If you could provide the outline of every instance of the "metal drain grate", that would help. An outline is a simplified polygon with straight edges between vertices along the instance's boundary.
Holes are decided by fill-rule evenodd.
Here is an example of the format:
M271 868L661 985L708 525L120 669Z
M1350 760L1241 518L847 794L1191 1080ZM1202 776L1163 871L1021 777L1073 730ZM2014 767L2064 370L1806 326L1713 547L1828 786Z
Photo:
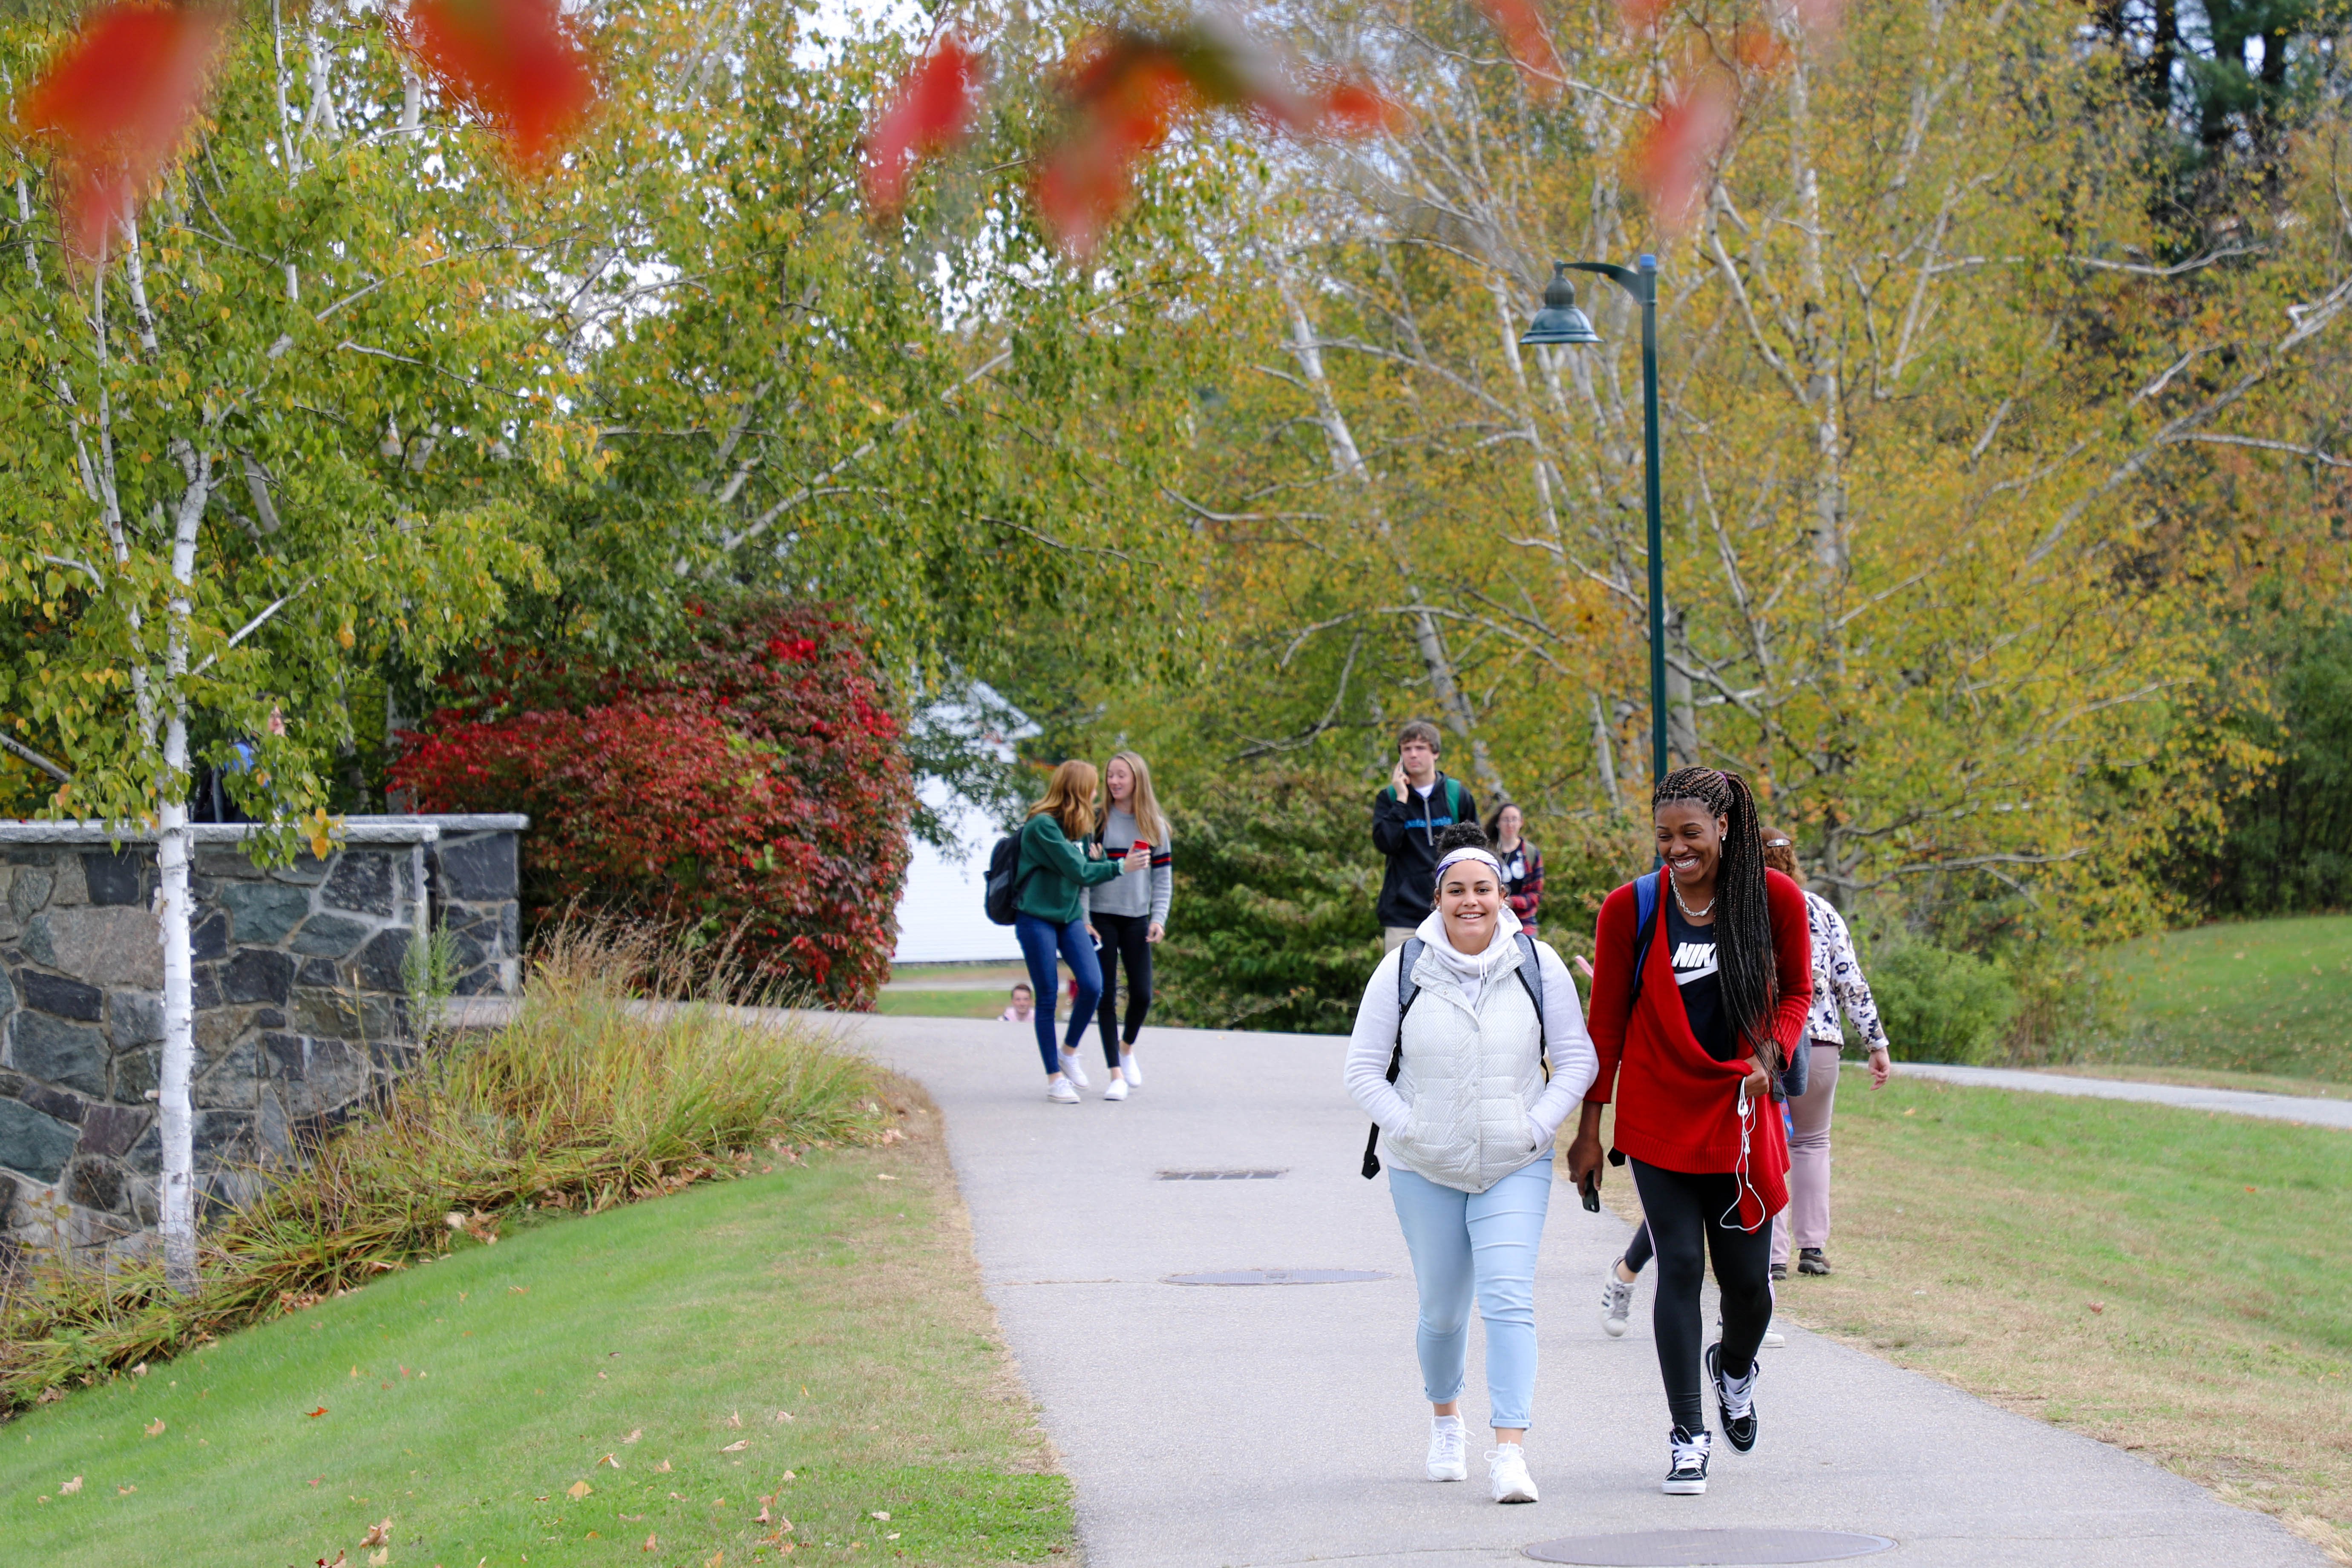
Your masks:
M1234 1181L1276 1179L1286 1173L1286 1168L1279 1169L1218 1169L1198 1170L1161 1170L1156 1173L1156 1179L1162 1181Z
M1897 1542L1879 1535L1821 1530L1761 1528L1669 1530L1558 1539L1524 1547L1524 1555L1540 1562L1582 1565L1586 1568L1707 1568L1711 1565L1797 1564L1840 1561L1886 1551Z
M1162 1282L1185 1286L1248 1286L1306 1285L1370 1281L1392 1279L1392 1275L1380 1271L1337 1269L1245 1269L1169 1276Z

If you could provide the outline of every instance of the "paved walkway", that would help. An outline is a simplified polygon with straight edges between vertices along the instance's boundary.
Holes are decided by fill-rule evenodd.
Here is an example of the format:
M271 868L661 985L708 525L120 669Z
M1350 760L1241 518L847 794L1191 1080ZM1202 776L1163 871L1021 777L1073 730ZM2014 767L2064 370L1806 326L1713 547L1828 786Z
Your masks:
M1898 1062L1897 1073L1979 1087L2137 1101L2352 1130L2352 1100L2336 1100L2009 1069Z
M1077 1108L1048 1104L1028 1032L998 1023L866 1017L836 1023L866 1050L924 1083L943 1110L988 1291L1076 1486L1079 1525L1089 1568L1244 1568L1318 1561L1429 1565L1522 1562L1519 1547L1564 1536L1680 1528L1813 1527L1894 1537L1885 1564L2019 1568L2315 1568L2323 1555L2280 1527L2120 1451L2015 1415L1791 1327L1787 1350L1765 1352L1763 1441L1748 1457L1720 1448L1708 1496L1671 1500L1659 1493L1667 1424L1646 1323L1646 1283L1626 1339L1610 1342L1598 1327L1597 1279L1627 1238L1624 1225L1558 1190L1537 1284L1543 1360L1529 1450L1544 1501L1508 1509L1487 1501L1479 1464L1469 1485L1433 1485L1419 1477L1427 1426L1412 1344L1414 1301L1408 1260L1383 1187L1357 1175L1365 1126L1340 1089L1339 1038L1162 1030L1144 1034L1148 1087L1120 1106L1090 1096ZM1227 1288L1172 1286L1167 1277L1198 1270L1318 1268L1375 1269L1391 1277L1368 1283ZM1275 1180L1166 1181L1162 1170L1280 1169ZM1483 1438L1482 1349L1475 1342L1465 1414Z

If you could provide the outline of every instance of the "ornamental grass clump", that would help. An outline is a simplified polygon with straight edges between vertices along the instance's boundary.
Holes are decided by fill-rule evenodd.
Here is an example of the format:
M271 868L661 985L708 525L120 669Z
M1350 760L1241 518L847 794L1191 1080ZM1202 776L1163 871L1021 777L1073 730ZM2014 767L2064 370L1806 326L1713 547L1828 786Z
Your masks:
M297 1165L263 1173L260 1193L243 1206L215 1214L202 1237L200 1287L185 1297L166 1289L160 1262L22 1257L0 1283L0 1413L57 1397L65 1387L170 1354L464 1246L495 1244L501 1227L540 1209L589 1214L832 1145L890 1139L875 1069L773 1013L727 1005L724 983L689 996L676 984L688 968L640 930L591 923L556 927L539 947L517 1016L497 1031L438 1040L420 1066L367 1113L310 1142Z

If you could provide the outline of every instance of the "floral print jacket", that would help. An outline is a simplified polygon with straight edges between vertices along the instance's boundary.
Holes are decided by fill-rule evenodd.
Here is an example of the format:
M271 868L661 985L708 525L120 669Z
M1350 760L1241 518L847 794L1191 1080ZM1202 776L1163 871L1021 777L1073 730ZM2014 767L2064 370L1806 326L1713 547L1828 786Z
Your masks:
M1874 999L1858 963L1848 929L1832 905L1809 890L1804 895L1809 919L1813 972L1813 1006L1805 1029L1808 1039L1825 1044L1841 1044L1843 1037L1838 1015L1839 1006L1858 1029L1867 1050L1887 1049L1887 1041Z

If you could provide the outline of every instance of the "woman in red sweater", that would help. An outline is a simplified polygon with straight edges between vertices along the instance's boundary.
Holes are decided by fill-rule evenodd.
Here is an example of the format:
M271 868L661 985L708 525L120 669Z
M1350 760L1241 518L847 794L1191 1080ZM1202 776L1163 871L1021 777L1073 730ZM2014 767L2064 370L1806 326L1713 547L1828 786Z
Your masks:
M1769 1268L1772 1216L1785 1205L1789 1163L1784 1129L1769 1098L1781 1064L1799 1040L1811 1007L1810 937L1803 895L1791 880L1765 867L1755 802L1740 776L1702 767L1673 771L1654 790L1654 825L1666 884L1643 942L1635 884L1612 891L1599 914L1589 1027L1601 1064L1569 1152L1570 1177L1581 1187L1599 1182L1602 1106L1617 1098L1613 1158L1629 1157L1659 1262L1653 1330L1673 1422L1667 1494L1703 1493L1711 1443L1702 1405L1700 1289L1710 1253L1722 1299L1722 1337L1704 1356L1728 1442L1745 1453L1758 1437L1755 1355L1773 1312Z

